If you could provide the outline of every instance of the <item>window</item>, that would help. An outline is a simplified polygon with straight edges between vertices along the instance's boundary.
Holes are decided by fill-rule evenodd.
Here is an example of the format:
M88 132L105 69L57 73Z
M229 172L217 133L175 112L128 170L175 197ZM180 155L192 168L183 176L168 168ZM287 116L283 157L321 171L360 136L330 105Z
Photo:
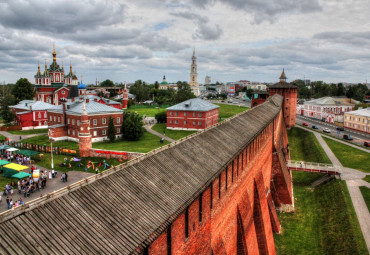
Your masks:
M72 119L72 125L75 125L75 119Z
M63 89L61 93L64 95L65 93L65 91Z
M106 124L106 118L103 118L102 120L102 124Z
M193 121L193 125L195 126L196 125L196 121Z
M56 116L54 116L54 122L56 122Z
M69 134L67 135L70 135L70 131L69 128L67 133Z
M67 118L67 124L70 124L70 118Z
M202 113L199 113L198 116L201 117L202 117Z
M58 123L62 122L61 121L61 118L59 116L58 118Z
M176 120L175 123L178 124L178 120Z
M50 121L52 121L52 116L50 116Z
M41 118L41 113L38 113L38 118Z
M178 114L180 113L176 112L176 116L180 115Z
M44 125L47 125L47 121L46 122L45 120Z
M193 113L193 117L196 117L196 113L194 111Z
M120 128L117 128L117 133L120 133Z
M93 134L93 136L97 136L97 131L94 131Z
M170 115L171 116L173 116L173 112L171 110Z
M93 121L93 125L96 126L97 124L97 119L94 119Z
M172 121L171 119L170 124L173 124L173 120Z
M187 125L187 121L184 121L184 125Z
M73 136L75 136L75 130L73 130Z
M120 122L120 117L117 117L117 124L121 123Z
M77 126L81 125L80 124L80 120L77 120Z
M200 127L202 124L202 122L199 121L198 124Z
M106 135L106 130L104 130L106 129L102 130L102 134L105 135Z
M187 116L187 112L184 112L184 116L186 117Z

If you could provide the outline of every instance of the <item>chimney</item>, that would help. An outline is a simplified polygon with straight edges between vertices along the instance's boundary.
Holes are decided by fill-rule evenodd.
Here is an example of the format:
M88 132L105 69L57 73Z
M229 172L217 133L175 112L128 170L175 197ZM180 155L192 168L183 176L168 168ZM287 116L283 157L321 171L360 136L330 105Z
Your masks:
M30 105L30 111L32 111L32 105Z
M74 100L74 96L73 98L72 96L71 101L74 102L75 98Z
M96 98L94 98L94 102L97 102L99 100Z
M86 98L86 103L89 103L89 98Z

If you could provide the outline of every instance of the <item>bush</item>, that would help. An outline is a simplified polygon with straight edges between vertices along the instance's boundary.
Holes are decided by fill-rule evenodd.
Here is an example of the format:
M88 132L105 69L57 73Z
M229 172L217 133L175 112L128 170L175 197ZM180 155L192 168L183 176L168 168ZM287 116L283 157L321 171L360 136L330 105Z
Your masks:
M166 123L167 121L167 112L165 111L166 112L162 112L155 114L155 118L157 121L157 123Z
M124 112L123 115L123 119L122 130L123 134L122 138L125 140L134 141L136 141L140 139L144 133L143 123L142 118L143 117L135 113L128 112Z

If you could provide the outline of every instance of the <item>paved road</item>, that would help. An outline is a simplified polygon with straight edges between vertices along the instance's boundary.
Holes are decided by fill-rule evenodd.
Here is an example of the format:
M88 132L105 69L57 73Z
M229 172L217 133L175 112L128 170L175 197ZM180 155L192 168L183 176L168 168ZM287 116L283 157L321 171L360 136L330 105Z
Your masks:
M358 220L369 252L370 252L370 214L366 204L362 195L360 191L359 186L366 186L370 188L370 183L366 182L362 180L366 175L370 175L370 173L366 173L353 169L344 167L336 157L319 133L313 132L321 145L336 169L338 169L341 173L341 179L345 180L347 185L352 202L355 209Z
M339 138L342 138L344 134L350 135L355 139L351 142L353 142L362 146L364 141L370 141L370 135L360 132L352 130L345 128L345 131L340 131L339 134L336 128L338 127L338 126L318 120L298 115L297 114L296 123L296 124L300 125L304 122L308 123L310 125L307 127L311 128L313 124L314 125L318 126L318 131L322 131L325 128L329 128L331 131L331 135L335 136Z

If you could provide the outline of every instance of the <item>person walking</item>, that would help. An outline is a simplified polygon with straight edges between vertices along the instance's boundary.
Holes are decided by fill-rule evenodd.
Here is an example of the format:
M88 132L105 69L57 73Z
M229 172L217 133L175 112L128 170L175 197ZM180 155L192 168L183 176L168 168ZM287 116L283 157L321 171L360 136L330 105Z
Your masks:
M8 196L7 195L6 201L7 205L7 209L10 209L10 200Z
M68 175L69 174L65 173L65 182L67 182Z

